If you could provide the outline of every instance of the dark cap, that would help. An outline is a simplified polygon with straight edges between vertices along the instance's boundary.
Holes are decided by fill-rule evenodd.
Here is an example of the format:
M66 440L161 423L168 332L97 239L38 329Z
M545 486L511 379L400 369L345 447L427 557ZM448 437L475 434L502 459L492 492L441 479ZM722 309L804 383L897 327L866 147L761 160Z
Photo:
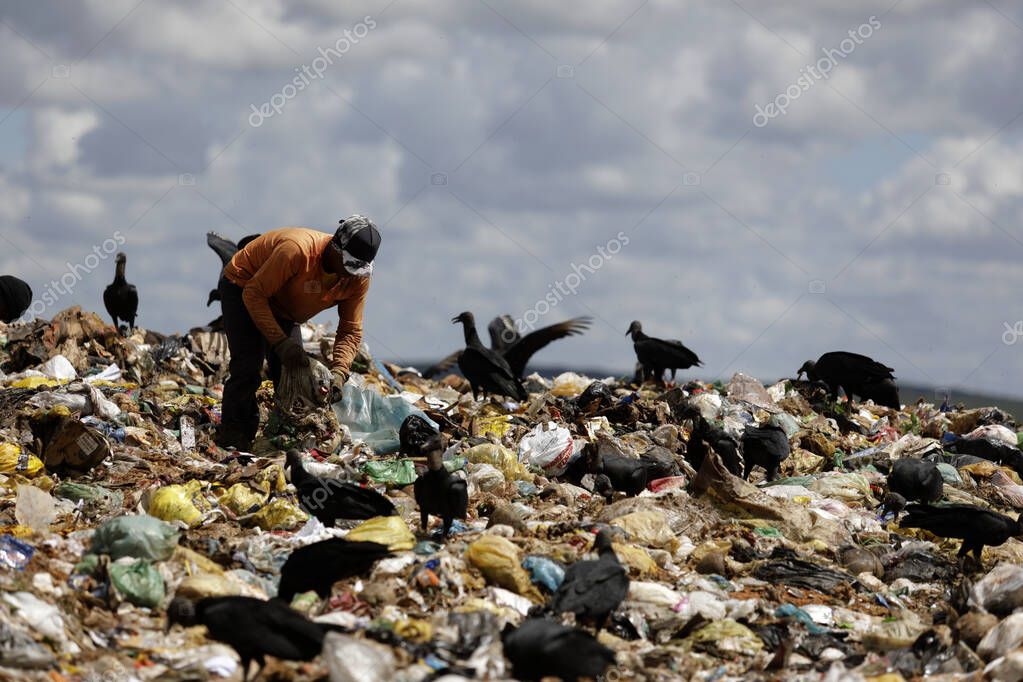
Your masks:
M381 240L380 234L374 223L364 216L354 215L340 221L340 225L331 242L341 252L344 268L349 274L360 276L367 276L372 273L372 264L377 254Z

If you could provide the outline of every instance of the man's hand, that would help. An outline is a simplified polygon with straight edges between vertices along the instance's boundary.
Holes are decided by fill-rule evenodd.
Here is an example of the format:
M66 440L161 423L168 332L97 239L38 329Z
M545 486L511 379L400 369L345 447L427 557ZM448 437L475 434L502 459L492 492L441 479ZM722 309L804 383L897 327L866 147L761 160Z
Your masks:
M286 338L274 345L273 349L280 359L283 366L291 370L308 367L309 363L309 357L305 352L301 344L290 338Z
M349 378L350 373L339 368L335 368L331 370L332 374L331 378L330 399L331 402L336 402L341 400L343 395L343 387Z

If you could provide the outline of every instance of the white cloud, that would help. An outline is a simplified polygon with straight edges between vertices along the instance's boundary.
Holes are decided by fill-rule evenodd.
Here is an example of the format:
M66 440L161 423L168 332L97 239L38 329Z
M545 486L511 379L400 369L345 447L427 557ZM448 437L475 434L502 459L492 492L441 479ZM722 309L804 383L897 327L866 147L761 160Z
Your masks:
M33 111L33 148L31 162L32 167L38 171L70 167L79 157L81 138L87 133L96 128L100 119L94 111L86 110L69 110L53 107L46 107Z

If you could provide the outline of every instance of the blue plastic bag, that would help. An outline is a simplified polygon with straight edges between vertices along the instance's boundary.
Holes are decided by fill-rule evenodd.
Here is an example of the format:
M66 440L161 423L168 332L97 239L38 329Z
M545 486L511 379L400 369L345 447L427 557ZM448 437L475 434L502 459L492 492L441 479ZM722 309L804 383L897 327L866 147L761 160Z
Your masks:
M424 419L436 430L440 427L424 413L411 405L399 396L384 396L371 388L361 388L350 382L343 385L341 400L331 405L340 424L347 426L353 438L362 441L377 454L390 454L398 451L400 445L399 438L399 429L405 418L414 414Z

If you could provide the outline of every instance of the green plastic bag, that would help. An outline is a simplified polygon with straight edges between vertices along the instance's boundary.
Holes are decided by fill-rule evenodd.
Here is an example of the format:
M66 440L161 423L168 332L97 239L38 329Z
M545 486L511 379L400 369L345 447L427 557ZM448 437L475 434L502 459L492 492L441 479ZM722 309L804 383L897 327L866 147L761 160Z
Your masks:
M410 485L417 479L415 467L412 461L408 459L398 459L396 460L385 460L369 461L362 465L361 471L376 482L398 487Z
M113 564L109 567L108 571L111 582L118 592L129 602L138 606L154 608L161 603L165 595L165 585L162 577L154 565L150 561L141 560L130 564Z
M173 554L178 542L180 534L175 527L154 517L146 515L116 517L96 529L92 539L91 552L97 554L107 554L114 560L126 557L159 561L169 559Z

